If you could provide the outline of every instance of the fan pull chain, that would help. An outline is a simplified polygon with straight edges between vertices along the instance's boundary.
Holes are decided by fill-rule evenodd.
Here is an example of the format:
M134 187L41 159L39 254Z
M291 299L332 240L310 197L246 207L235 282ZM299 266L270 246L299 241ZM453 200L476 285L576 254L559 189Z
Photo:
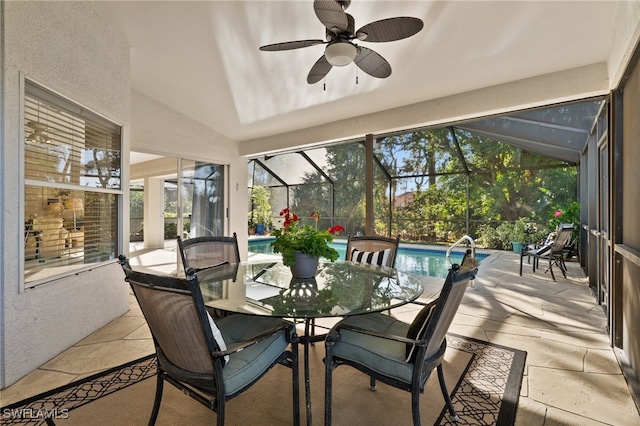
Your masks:
M355 79L356 81L356 85L358 85L358 67L356 67L356 79Z

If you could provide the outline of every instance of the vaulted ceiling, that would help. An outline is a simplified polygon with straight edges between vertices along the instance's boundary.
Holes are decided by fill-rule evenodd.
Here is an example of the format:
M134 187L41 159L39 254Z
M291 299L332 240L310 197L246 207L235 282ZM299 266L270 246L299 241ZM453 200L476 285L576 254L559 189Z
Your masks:
M608 65L618 10L618 1L387 1L353 0L347 11L354 17L356 29L375 20L398 16L418 17L424 21L424 28L414 37L387 43L360 43L385 57L392 67L391 77L379 80L358 70L354 64L332 69L324 80L312 85L306 82L307 73L325 50L322 45L280 52L265 52L258 49L262 45L293 40L324 39L326 31L314 13L312 0L286 1L116 1L103 3L107 12L122 29L131 44L131 75L133 89L155 99L237 141L250 141L330 126L336 123L406 107L455 97L463 94L520 81L544 82L543 77L580 69L579 78L597 82L581 85L582 81L566 81L562 101L607 93ZM534 99L536 90L534 86L528 89ZM528 104L526 100L519 99L518 105ZM375 131L397 130L382 127Z

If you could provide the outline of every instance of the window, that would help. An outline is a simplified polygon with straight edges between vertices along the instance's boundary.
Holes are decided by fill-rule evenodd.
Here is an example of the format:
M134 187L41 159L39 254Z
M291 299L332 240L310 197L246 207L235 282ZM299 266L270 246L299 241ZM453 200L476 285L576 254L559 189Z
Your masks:
M70 274L116 257L118 246L118 207L121 195L121 131L120 127L89 111L64 99L29 81L25 85L24 116L24 172L25 176L24 203L25 228L24 233L24 265L25 286L30 287L57 276Z

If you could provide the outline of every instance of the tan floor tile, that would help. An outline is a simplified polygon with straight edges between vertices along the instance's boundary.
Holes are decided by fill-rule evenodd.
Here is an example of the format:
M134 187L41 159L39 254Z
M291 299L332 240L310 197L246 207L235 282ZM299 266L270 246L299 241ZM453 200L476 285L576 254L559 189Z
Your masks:
M516 336L526 336L534 338L540 338L543 336L543 332L539 329L510 324L505 322L491 321L486 321L482 323L482 328L490 335L497 333Z
M591 374L587 373L566 371L558 369L543 368L530 366L529 373L530 398L567 413L588 419L609 424L620 426L640 424L640 416L631 399L626 381L622 375ZM563 416L558 415L559 422L553 424L586 424L584 423L562 423Z
M68 384L76 379L76 375L62 372L36 370L18 381L12 386L4 390L0 391L0 406L4 406L44 392L48 390Z
M130 291L129 306L129 311L122 316L126 316L124 317L132 316L141 316L143 315L141 310L135 298L131 292Z
M503 333L497 333L487 332L489 342L527 351L527 364L531 366L545 367L549 369L566 370L576 372L580 372L584 371L584 358L587 351L583 348L550 341L546 339L517 335L511 335Z
M544 300L541 299L530 294L526 294L510 291L506 292L497 292L489 296L498 304L508 307L513 310L535 316L540 316L544 314L544 311L542 307Z
M547 410L544 426L606 426L610 423L605 423L564 411L549 407ZM621 424L613 423L617 426L622 426Z
M515 311L512 308L503 306L494 299L485 299L477 302L461 304L457 312L468 315L499 320L504 320L512 316Z
M486 322L491 320L484 318L478 316L465 314L459 311L454 318L454 323L456 324L474 326L478 327L482 327Z
M91 345L75 346L67 350L42 366L41 369L80 375L102 371L109 368L114 367L149 354L153 353L154 349L152 340L118 340L114 341Z
M450 333L452 333L481 340L488 341L488 338L484 330L478 327L469 326L454 324L452 324L449 330Z
M579 332L559 329L557 330L537 330L540 337L560 343L572 345L586 348L603 349L612 351L607 337L604 333L592 332Z
M604 349L600 350L596 349L588 349L585 359L585 371L588 373L594 373L616 375L620 374L620 368L617 363L615 355L611 349Z
M145 323L140 326L129 334L124 337L124 339L131 340L140 340L147 339L151 340L152 338L149 328L145 321Z
M528 377L525 375L523 375L523 378L520 391L520 401L526 400L529 395L528 382Z
M533 315L522 312L515 312L509 317L508 322L511 324L516 325L522 327L527 327L536 329L541 330L557 330L559 324L549 321L542 317L537 317Z
M529 398L523 398L521 397L518 402L518 407L516 415L515 426L545 426L546 406Z
M146 323L144 317L138 316L132 317L122 316L117 318L86 338L77 343L75 346L91 345L93 344L112 341L122 339Z

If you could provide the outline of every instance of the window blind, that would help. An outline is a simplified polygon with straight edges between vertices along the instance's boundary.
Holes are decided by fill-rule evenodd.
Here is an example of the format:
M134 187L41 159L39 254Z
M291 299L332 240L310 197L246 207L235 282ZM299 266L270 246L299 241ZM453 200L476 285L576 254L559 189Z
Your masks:
M25 194L24 201L25 235L24 241L25 265L24 273L26 286L31 286L62 275L76 273L78 269L113 259L117 256L119 221L118 210L121 188L121 130L119 126L31 82L25 84L24 109L24 152Z

